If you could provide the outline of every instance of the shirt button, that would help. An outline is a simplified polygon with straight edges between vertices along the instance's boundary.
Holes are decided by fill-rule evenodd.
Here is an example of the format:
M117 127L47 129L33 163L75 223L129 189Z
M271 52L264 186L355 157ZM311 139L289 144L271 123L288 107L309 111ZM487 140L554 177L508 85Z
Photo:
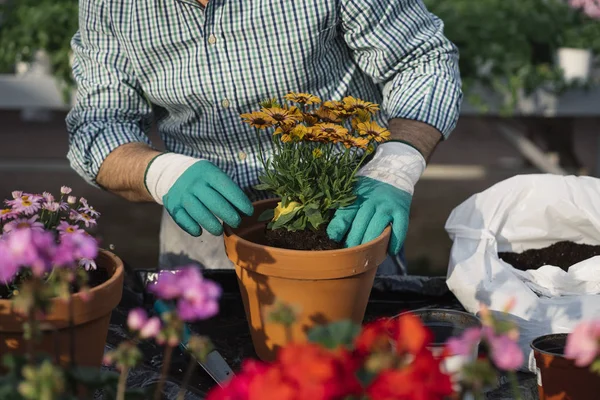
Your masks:
M238 152L238 157L240 161L244 161L247 157L247 154L245 152L241 151Z
M213 45L214 44L216 43L217 39L215 35L210 35L208 39L209 44Z
M227 108L230 106L230 101L227 99L223 99L221 103L222 107Z

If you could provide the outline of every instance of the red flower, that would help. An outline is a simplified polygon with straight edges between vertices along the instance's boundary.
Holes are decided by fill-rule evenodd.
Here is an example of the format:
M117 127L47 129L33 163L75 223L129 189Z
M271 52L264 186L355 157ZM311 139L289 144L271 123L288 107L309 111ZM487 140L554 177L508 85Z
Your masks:
M270 366L261 362L253 360L247 360L243 363L241 371L224 386L222 387L216 387L208 393L207 400L249 400L249 388L254 379L265 373L269 370Z
M371 400L442 400L453 393L452 384L449 376L442 373L440 369L440 361L435 359L429 350L424 350L416 356L412 362L406 368L395 370L387 370L379 374L366 390Z
M281 349L278 355L278 362L285 373L286 377L296 385L297 395L294 399L303 400L331 400L343 398L350 395L361 393L362 389L356 376L356 372L359 366L345 349L339 349L334 351L328 350L316 344L309 343L305 344L292 344Z
M390 337L388 328L389 320L387 319L380 319L364 326L361 332L355 341L355 351L358 355L363 357L371 353L378 352L386 352L392 349L392 341Z

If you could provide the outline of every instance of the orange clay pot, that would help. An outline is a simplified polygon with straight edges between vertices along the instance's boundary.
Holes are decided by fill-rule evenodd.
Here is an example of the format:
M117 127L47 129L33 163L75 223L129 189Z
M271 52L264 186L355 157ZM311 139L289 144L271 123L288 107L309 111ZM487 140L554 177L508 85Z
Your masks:
M267 209L275 207L278 200L266 200L255 203L255 216L243 220L241 226L235 229L225 226L225 246L228 257L234 263L255 350L260 359L267 361L275 359L277 350L291 339L295 342L306 341L306 332L315 325L349 319L358 324L362 322L377 268L386 258L390 232L389 228L379 237L371 242L349 249L318 251L303 251L275 248L264 245L264 233L266 222L258 222L258 216ZM279 324L270 323L265 320L265 309L274 304L276 299L299 307L299 318L289 332Z
M107 281L90 290L90 298L85 302L78 293L72 296L74 314L74 344L75 364L83 366L100 367L102 361L111 313L121 300L124 276L124 269L122 261L116 255L101 249L96 260L97 267L106 269L110 277ZM41 342L36 343L35 352L42 352L54 357L58 355L61 364L66 365L70 364L70 349L69 310L67 302L57 298L53 303L51 311L42 323L43 334ZM23 354L26 350L26 343L23 338L23 318L12 313L10 300L0 300L0 354L14 353Z

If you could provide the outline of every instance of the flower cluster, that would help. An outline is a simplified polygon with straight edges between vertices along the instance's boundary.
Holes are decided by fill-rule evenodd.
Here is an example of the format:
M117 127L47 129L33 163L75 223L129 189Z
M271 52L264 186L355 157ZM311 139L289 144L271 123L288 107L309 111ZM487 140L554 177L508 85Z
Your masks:
M574 8L580 9L587 15L592 18L596 19L600 19L600 0L569 0L569 4Z
M574 360L577 366L584 367L592 365L592 369L596 371L600 376L600 320L584 321L579 324L567 338L565 353L565 357L569 358Z
M192 321L210 318L218 313L218 301L222 290L215 282L204 279L197 266L189 265L191 266L185 266L176 272L164 271L160 273L158 281L148 289L158 297L164 300L172 300L176 302L177 313L180 319L184 321Z
M350 204L354 201L353 188L356 173L368 155L373 152L377 144L389 140L390 132L372 119L379 108L377 104L346 96L342 101L322 101L316 96L304 93L290 93L284 97L288 103L282 105L273 99L261 103L262 110L242 115L243 121L259 130L272 129L272 155L267 161L261 150L259 155L265 170L256 189L270 191L282 199L277 209L270 211L266 219L271 218L270 229L284 228L290 230L318 229L332 218L332 211Z
M0 265L0 279L6 283L14 278L19 266L29 266L34 273L40 275L53 268L72 264L76 262L87 270L96 268L94 260L97 253L97 244L86 229L95 227L100 213L90 206L85 198L78 199L71 195L71 188L63 186L60 191L60 196L56 199L51 193L33 194L16 191L12 192L12 199L4 200L5 208L0 209L0 254L5 254ZM28 249L26 255L22 254L24 247Z
M208 400L249 400L270 398L285 400L301 399L322 400L351 399L373 399L440 400L452 394L451 378L441 371L440 359L434 357L428 348L433 336L414 315L406 314L397 318L376 321L364 327L350 347L340 345L330 350L316 343L290 344L281 349L275 362L269 364L256 361L246 361L241 372L224 387L213 390L208 396Z

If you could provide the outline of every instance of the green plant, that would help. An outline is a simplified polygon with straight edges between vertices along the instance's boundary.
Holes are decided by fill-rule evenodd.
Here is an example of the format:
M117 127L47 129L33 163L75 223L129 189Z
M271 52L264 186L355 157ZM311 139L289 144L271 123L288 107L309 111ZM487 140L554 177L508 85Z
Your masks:
M70 91L75 86L71 75L70 56L70 41L78 28L78 0L9 0L5 3L0 3L0 71L10 72L17 61L30 62L33 58L37 50L43 50L48 54L52 71L62 88L66 100L68 100Z
M573 36L581 36L581 41L588 48L596 48L600 35L593 36L598 28L596 23L592 28L591 19L582 26L581 21L571 17L577 13L563 0L425 0L428 9L443 20L447 37L458 46L460 53L460 67L464 91L468 100L483 112L487 112L487 105L478 94L477 88L489 89L503 97L504 102L500 111L503 116L511 116L521 94L527 95L541 87L558 92L565 88L562 73L555 64L555 55L558 48L563 46L569 32L576 32Z
M390 139L390 132L372 120L372 116L378 109L378 105L351 97L346 97L341 101L326 101L320 106L322 100L313 95L302 93L290 93L284 97L292 104L281 105L274 99L261 103L261 111L241 115L245 122L257 129L257 135L263 135L259 129L273 129L271 135L274 152L270 159L265 159L263 152L258 153L264 168L257 190L266 190L280 197L281 201L275 210L270 210L263 216L265 220L271 219L268 228L273 230L283 228L289 231L316 230L328 223L337 209L350 205L357 197L353 194L356 173L376 144Z

